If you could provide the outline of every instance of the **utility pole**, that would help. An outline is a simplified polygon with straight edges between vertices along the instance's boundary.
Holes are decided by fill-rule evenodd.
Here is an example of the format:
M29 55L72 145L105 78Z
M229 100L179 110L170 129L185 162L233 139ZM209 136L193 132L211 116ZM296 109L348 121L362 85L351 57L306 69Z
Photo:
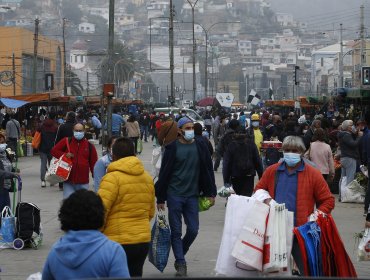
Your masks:
M37 89L37 61L38 45L38 41L39 25L40 21L37 17L35 20L35 24L34 41L34 49L33 60L33 64L32 83L32 92L35 93L36 93Z
M66 20L67 22L66 18L63 18L63 22L62 27L63 33L62 37L63 35L63 85L64 83L63 91L63 95L66 96L67 96L67 85L66 68L67 65L66 60L66 47L65 36Z
M187 0L192 10L192 30L193 48L192 58L193 66L193 106L195 106L196 100L196 81L195 64L196 48L195 35L195 14L194 16L195 11L195 7L198 1L198 0L195 1L194 3L189 0Z
M13 51L12 58L12 68L13 76L12 74L13 78L12 78L13 80L13 96L17 95L16 94L16 75L15 60L15 55Z
M108 82L110 83L114 83L113 76L113 65L114 43L114 16L115 4L115 0L109 0L109 31L108 52ZM112 135L112 99L113 95L112 97L107 97L108 100L107 105L107 131L108 137L109 139ZM105 141L103 141L103 145L106 145ZM103 134L103 139L104 137L104 132Z
M86 75L87 81L86 92L87 90L86 95L89 96L89 73L87 70Z
M171 96L170 105L173 106L175 105L174 86L174 40L173 25L174 27L173 18L174 11L173 8L173 0L170 0L170 12L169 31L169 40L170 60L170 84Z
M365 50L364 42L365 44L364 37L365 30L364 21L364 5L361 5L360 10L360 32L361 48L360 61L361 69L364 64L364 48Z
M343 72L343 25L341 22L340 27L340 46L339 63L339 87L342 88L343 88L343 79L344 81Z
M208 96L208 34L209 28L208 31L204 29L205 33L205 94L207 98Z

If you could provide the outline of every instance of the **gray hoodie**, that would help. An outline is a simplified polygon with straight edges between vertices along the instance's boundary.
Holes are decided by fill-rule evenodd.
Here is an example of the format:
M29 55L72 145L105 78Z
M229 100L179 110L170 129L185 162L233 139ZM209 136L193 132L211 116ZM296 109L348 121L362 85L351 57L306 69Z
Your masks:
M341 152L341 157L347 157L352 158L356 160L360 160L359 148L361 137L354 138L356 137L351 133L347 131L341 131L339 132L338 133L339 145Z

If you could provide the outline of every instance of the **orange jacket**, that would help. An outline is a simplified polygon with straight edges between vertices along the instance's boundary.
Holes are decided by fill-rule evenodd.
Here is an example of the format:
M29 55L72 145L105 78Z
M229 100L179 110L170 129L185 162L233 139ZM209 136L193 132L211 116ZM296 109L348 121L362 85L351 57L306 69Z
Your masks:
M335 200L327 184L319 170L306 163L303 171L298 173L298 182L296 202L296 227L305 224L308 220L309 215L313 213L315 204L318 210L328 214L331 212L335 205ZM255 187L255 191L259 189L263 189L269 192L270 196L274 199L275 195L275 176L277 169L281 163L277 163L267 168L262 177Z

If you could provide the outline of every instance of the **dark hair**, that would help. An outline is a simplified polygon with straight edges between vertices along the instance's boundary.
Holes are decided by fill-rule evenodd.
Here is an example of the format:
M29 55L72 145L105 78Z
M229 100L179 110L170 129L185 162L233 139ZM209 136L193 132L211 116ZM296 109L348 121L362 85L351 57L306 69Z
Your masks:
M312 139L312 141L319 141L324 142L325 140L325 136L324 129L320 128L316 128L318 129L315 129Z
M75 112L71 111L69 111L66 115L66 121L70 122L74 121L72 122L76 122L76 116Z
M201 124L199 123L194 123L194 134L200 136L202 135L202 132L203 128Z
M131 114L128 119L127 121L130 122L135 122L135 116L132 114Z
M118 159L125 158L123 157L135 156L135 153L134 144L132 140L126 137L120 137L118 138L117 138L113 145L112 150L113 156L115 156L117 160Z
M114 136L110 137L107 143L107 147L111 147L114 140L118 138L118 136Z
M66 199L62 203L62 205L59 211L58 217L61 223L61 228L63 231L76 230L74 231L83 230L97 230L104 225L104 208L103 203L101 199L97 194L92 191L81 189L73 193Z
M57 115L53 112L49 112L48 117L50 119L54 120L56 116Z
M230 129L235 130L237 130L239 128L240 124L238 120L234 119L232 119L229 123L228 125Z

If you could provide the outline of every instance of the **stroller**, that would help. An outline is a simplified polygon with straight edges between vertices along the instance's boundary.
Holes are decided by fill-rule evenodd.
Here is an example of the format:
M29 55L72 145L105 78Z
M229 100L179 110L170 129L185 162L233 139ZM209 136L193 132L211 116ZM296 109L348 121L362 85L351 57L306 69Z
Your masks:
M43 234L42 235L41 225L40 210L35 204L21 201L22 183L21 179L22 178L18 177L18 201L15 212L16 225L15 234L15 238L13 242L13 248L17 250L21 250L25 247L30 247L34 249L38 249L41 246ZM14 189L14 197L16 191Z

